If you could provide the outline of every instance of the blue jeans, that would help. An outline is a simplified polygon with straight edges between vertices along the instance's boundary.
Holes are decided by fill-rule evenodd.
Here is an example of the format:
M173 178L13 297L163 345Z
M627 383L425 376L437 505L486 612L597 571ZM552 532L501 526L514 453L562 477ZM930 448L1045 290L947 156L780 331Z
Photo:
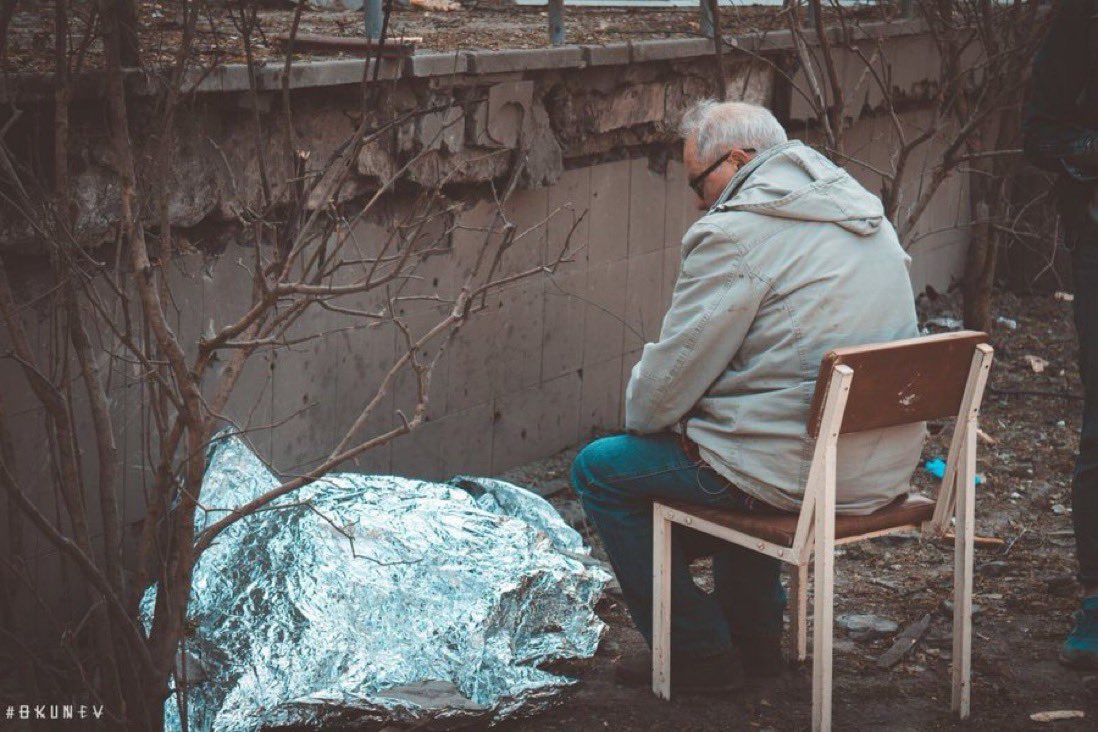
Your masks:
M734 488L702 461L689 457L677 435L664 433L644 436L618 435L595 440L579 453L572 466L572 481L586 513L599 533L616 574L633 621L651 646L653 556L652 502L657 499L676 499L704 505L743 510L757 509L759 505ZM672 532L671 624L672 648L676 654L703 656L724 652L743 639L780 636L786 596L779 580L780 564L777 560L676 524ZM691 559L713 554L714 594L706 593L695 584L688 569Z

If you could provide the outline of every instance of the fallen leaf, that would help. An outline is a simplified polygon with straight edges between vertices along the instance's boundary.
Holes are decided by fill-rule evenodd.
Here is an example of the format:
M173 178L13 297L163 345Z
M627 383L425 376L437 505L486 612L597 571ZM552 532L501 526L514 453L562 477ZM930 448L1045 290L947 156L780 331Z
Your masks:
M1024 356L1024 358L1035 374L1036 373L1042 373L1048 364L1047 360L1039 356L1028 354Z

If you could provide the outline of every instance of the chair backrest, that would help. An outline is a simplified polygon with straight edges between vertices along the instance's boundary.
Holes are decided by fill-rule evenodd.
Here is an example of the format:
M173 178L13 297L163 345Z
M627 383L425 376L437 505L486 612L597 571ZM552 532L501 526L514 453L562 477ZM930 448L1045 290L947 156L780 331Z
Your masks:
M838 365L848 366L854 371L840 432L850 433L958 415L977 345L988 342L987 334L975 330L950 333L869 345L835 349L827 353L822 360L807 428L812 438L818 435L833 369Z

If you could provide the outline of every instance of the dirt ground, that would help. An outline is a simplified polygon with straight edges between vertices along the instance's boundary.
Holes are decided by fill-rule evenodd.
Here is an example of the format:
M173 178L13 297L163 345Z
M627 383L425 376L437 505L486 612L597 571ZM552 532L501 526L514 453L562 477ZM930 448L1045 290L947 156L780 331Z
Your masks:
M979 471L985 480L977 493L977 535L1003 539L1003 545L978 549L976 555L972 721L958 724L949 714L951 621L943 606L951 596L952 547L907 536L888 537L838 550L836 615L870 613L896 622L901 630L930 612L933 618L929 631L902 662L883 672L873 662L892 644L894 633L872 640L856 640L836 629L834 719L835 728L867 730L1098 728L1098 675L1064 669L1055 658L1076 606L1069 481L1082 407L1069 302L1047 295L1021 297L1000 295L994 311L1002 319L990 335L996 354L980 427L996 442L979 444ZM629 730L804 729L810 723L811 669L791 665L784 677L752 683L745 691L727 698L682 697L663 703L646 691L619 687L613 682L613 664L623 654L643 649L642 637L633 629L619 598L608 592L598 610L610 627L595 658L563 667L580 682L547 714L502 725L501 730ZM509 472L506 478L542 491L592 541L597 555L604 556L582 515L566 477L573 451ZM1087 714L1083 720L1037 724L1029 715L1049 710L1081 710ZM959 308L945 297L935 302L922 301L921 318L958 316ZM935 423L923 458L945 456L949 432ZM935 481L920 468L916 484L929 489ZM694 565L703 587L709 579L704 560ZM1037 374L1026 356L1036 356L1048 362Z
M450 12L429 11L415 6L391 12L389 38L419 37L415 50L424 52L477 49L534 48L549 46L547 14L545 8L512 6L502 0L471 2ZM657 38L697 36L700 30L698 9L589 8L569 7L566 11L566 41L571 44L607 43ZM53 66L53 3L48 0L21 0L9 28L0 63L3 71L50 71ZM208 2L195 28L195 65L245 62L241 2ZM177 0L139 0L140 59L144 65L173 64L183 34ZM283 59L276 35L290 33L295 2L243 2L248 7L258 6L257 27L251 34L256 59ZM100 67L101 53L94 3L72 3L71 63L76 72ZM364 24L362 12L325 10L306 5L298 33L363 38ZM728 34L784 28L787 21L780 8L771 5L722 8L722 32ZM877 20L894 14L894 6L888 4L841 9L843 16L851 22ZM327 53L322 54L295 54L295 61L346 56L354 54ZM829 23L837 19L839 12L828 8L824 14Z
M858 640L837 628L835 647L834 727L847 730L1030 729L1084 730L1098 728L1098 674L1064 669L1055 658L1076 604L1068 477L1076 448L1081 402L1069 303L1049 295L1020 297L999 295L994 310L1001 320L990 336L997 353L980 425L995 442L980 443L978 470L985 479L977 494L977 534L1002 539L1001 545L976 549L972 720L962 725L949 713L951 625L943 604L951 597L952 546L898 534L838 550L836 616L870 613L895 622L900 631L929 613L933 619L930 628L907 657L889 670L878 670L873 663L892 644L894 632L871 640ZM643 641L631 625L621 600L610 588L597 607L609 627L594 658L558 664L555 669L578 680L548 712L495 726L501 732L568 732L594 730L801 730L809 726L811 691L810 669L791 664L781 677L752 682L743 691L722 698L679 696L669 703L658 700L646 689L618 687L613 680L614 662L623 655L643 649ZM500 477L543 493L591 542L596 556L606 557L581 512L566 476L575 448L548 459L517 468ZM1042 724L1029 721L1033 713L1055 710L1083 710L1086 719ZM923 305L921 319L957 317L959 309L945 298ZM945 456L948 430L936 423L924 456ZM711 579L704 559L694 566L704 587ZM934 480L920 468L915 483L929 489ZM1030 355L1046 362L1037 374Z

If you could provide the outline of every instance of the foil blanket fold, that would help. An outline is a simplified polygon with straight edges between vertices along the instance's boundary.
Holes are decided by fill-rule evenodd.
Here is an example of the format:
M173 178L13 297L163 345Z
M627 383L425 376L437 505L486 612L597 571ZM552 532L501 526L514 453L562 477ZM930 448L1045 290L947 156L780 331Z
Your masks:
M610 576L548 502L528 491L501 481L467 476L439 484L384 475L335 474L290 494L226 529L198 561L188 611L188 632L179 667L187 673L187 727L191 730L250 730L283 725L331 729L385 721L439 728L489 722L534 712L548 705L571 680L538 668L547 661L593 656L604 626L593 610ZM232 509L278 485L279 481L239 438L225 437L214 443L195 525L199 531ZM167 729L182 729L177 701L175 694L165 702ZM142 610L148 627L154 602L154 587L146 595Z

